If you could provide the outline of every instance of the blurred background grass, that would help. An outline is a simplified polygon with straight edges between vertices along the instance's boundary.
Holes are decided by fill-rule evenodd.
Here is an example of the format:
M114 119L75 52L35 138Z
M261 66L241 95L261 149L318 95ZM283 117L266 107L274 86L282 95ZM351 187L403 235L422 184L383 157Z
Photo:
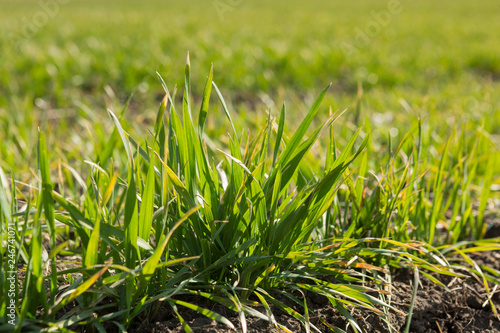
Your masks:
M364 122L372 128L374 142L383 146L389 134L397 141L420 115L427 119L426 124L443 138L452 131L452 127L467 123L469 127L483 126L493 137L500 135L500 45L497 33L500 29L500 2L494 0L468 1L429 1L365 0L353 2L337 1L199 1L144 1L0 0L0 166L19 174L35 163L36 128L40 126L48 135L49 146L59 146L50 153L66 160L93 155L92 123L101 122L111 130L113 126L106 113L106 108L120 110L128 97L134 95L125 117L127 130L134 134L146 134L164 92L154 72L159 71L171 89L175 83L182 88L185 53L190 52L192 67L193 96L200 96L211 62L215 68L214 80L231 102L237 113L235 121L242 128L261 126L268 110L277 115L281 103L287 100L292 118L298 123L312 101L327 83L334 82L325 104L336 108L354 107L340 123L346 125L340 137L349 137L354 129ZM223 136L228 129L215 102L211 104L215 117L209 117L208 131ZM392 14L387 10L396 4L399 11ZM324 107L321 114L324 120L329 109ZM389 13L389 17L380 18L382 12ZM359 100L360 86L364 94Z

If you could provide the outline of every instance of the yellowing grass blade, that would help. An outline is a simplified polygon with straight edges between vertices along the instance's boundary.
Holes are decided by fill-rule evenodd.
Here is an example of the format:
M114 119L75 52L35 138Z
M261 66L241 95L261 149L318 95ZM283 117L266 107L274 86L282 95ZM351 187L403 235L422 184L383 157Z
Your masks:
M50 312L54 313L61 308L72 301L79 296L89 289L108 269L110 267L103 267L103 268L84 282L78 287L63 294L56 304L50 309ZM66 297L64 296L69 295Z
M157 267L159 261L162 255L169 240L173 234L176 229L185 221L189 218L189 216L196 212L201 206L200 205L195 207L190 210L180 219L177 222L171 229L167 235L167 236L162 239L153 253L146 263L144 265L142 271L145 281L147 282L155 271Z
M178 305L180 305L186 307L203 315L209 318L224 324L230 328L234 330L236 329L234 325L226 318L223 316L212 311L194 304L179 300L170 300L173 302Z

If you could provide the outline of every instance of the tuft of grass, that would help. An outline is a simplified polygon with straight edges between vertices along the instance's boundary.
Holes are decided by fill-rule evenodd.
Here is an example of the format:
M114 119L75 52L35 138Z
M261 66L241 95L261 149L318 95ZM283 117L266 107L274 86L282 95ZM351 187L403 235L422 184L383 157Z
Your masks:
M362 331L349 311L353 306L367 309L383 317L391 310L404 314L388 302L384 295L392 268L411 267L439 285L439 281L423 270L460 277L470 274L480 276L489 294L488 283L498 283L499 272L477 265L467 255L470 251L499 250L498 240L479 240L484 233L484 223L474 219L471 183L479 172L479 160L488 149L484 133L478 131L469 139L464 134L451 136L442 147L426 146L440 151L439 164L427 155L421 120L395 147L390 140L390 153L379 174L370 170L370 158L375 152L373 140L365 127L358 128L344 143L338 139L335 123L345 111L331 112L328 118L317 124L322 104L330 85L321 92L293 134L286 126L287 108L284 103L278 119L271 114L254 136L241 131L231 117L232 112L215 82L212 67L206 80L197 118L191 90L191 67L188 54L181 108L176 108L176 89L170 90L160 76L165 95L159 107L152 133L138 141L130 135L123 117L126 106L119 115L107 110L115 128L110 136L97 135L95 157L85 178L67 165L59 164L56 172L61 182L58 190L52 186L55 170L50 162L43 131L39 131L37 187L9 181L1 171L0 193L2 238L6 240L6 225L15 224L17 263L22 263L25 270L17 329L33 327L46 331L70 331L84 325L90 330L126 330L135 322L152 320L162 304L171 307L186 331L191 331L179 308L185 307L234 329L233 323L223 316L188 300L191 294L222 305L238 314L242 330L246 332L246 316L255 316L286 330L276 319L271 309L277 308L299 321L307 332L321 330L310 321L310 312L305 295L310 292L326 297L355 330ZM205 133L205 123L209 117L213 89L232 131L220 146ZM451 261L444 254L459 253L471 267ZM480 210L483 215L489 194L487 190L480 193ZM317 147L326 139L326 158L317 158ZM492 171L486 170L485 187L492 184ZM451 208L453 219L447 224L443 219ZM457 161L454 168L448 168L451 158ZM5 267L1 265L0 276L5 276ZM2 259L7 254L1 244ZM419 276L415 274L415 293ZM458 241L474 238L472 243Z

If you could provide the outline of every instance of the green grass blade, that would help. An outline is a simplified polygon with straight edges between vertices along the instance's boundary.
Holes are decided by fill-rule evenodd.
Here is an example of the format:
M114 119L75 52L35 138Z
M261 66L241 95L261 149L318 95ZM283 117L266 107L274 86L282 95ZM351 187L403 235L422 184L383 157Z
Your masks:
M235 136L236 140L238 140L238 136L233 122L226 104L224 99L219 89L215 83L216 82L213 82L213 86L216 92L224 111L226 115L229 120L232 127L234 136Z
M143 192L141 196L141 208L139 214L139 236L147 242L150 238L151 230L153 219L154 203L155 191L155 170L154 155L151 155L150 160L148 171L146 178L145 186Z
M310 125L319 109L323 99L331 85L330 83L320 94L316 100L308 113L290 140L286 148L278 160L278 163L283 165L286 164L295 152Z
M56 249L56 236L54 212L54 207L52 195L52 186L51 177L47 153L47 149L43 133L39 130L38 154L39 152L39 166L42 182L42 193L39 199L43 201L43 210L47 225L50 239L50 245L52 249ZM51 260L51 273L50 286L51 294L50 303L53 304L55 295L55 291L57 287L57 269L54 260Z
M206 83L203 94L202 102L199 115L198 126L198 134L200 138L202 137L206 118L207 118L208 111L212 85L213 79L213 65L212 63L211 68Z
M280 149L284 129L286 116L286 107L284 102L281 111L277 133L274 151L273 156L273 160L272 164L274 168L274 166L278 157L279 151L279 147Z

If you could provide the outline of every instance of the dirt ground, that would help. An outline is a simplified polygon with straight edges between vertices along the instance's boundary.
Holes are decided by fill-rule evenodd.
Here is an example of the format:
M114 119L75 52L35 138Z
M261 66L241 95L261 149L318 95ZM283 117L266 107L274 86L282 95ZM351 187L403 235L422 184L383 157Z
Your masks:
M494 314L487 300L485 289L481 283L471 278L466 280L445 276L435 276L448 286L450 293L422 276L414 308L410 332L421 333L441 333L462 332L489 333L500 332L500 320ZM346 321L330 304L326 298L315 295L309 295L307 301L310 311L311 322L323 332L333 332L327 325L337 327L352 333L353 331ZM412 272L406 271L401 271L396 274L392 289L391 304L407 314L413 289L412 283L413 277ZM137 324L132 326L130 331L143 333L148 332L184 332L174 313L166 307L159 312L154 322ZM234 332L225 326L189 310L185 310L181 314L195 332L219 333L226 332ZM364 332L389 332L387 325L380 317L368 311L355 309L351 312ZM473 259L478 263L500 270L500 253L489 252L480 254L472 254ZM275 326L261 319L247 317L248 332L280 332ZM278 322L287 327L292 332L306 332L300 323L276 309L275 315ZM241 331L241 325L235 313L221 306L206 303L200 304L225 316ZM406 325L406 316L390 312L390 322L395 331L403 332ZM500 291L498 287L492 298L496 308L500 311Z

